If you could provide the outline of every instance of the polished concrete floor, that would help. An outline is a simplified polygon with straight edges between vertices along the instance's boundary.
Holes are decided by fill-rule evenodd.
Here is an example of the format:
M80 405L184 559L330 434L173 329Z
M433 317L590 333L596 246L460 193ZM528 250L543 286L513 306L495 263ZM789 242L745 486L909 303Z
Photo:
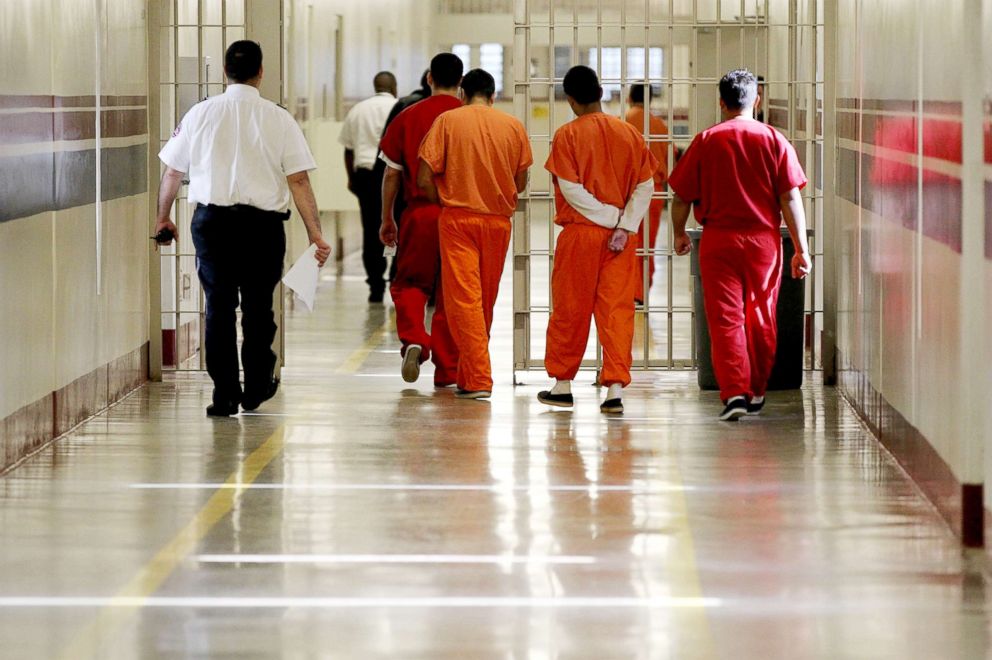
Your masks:
M493 340L497 382L492 402L455 400L451 390L433 390L429 373L413 386L401 382L389 307L368 307L354 260L341 277L326 271L316 313L294 312L288 322L288 362L280 394L255 414L215 421L203 416L211 388L202 375L183 376L147 386L0 479L0 658L43 658L513 658L982 658L989 652L989 609L984 580L935 513L833 392L811 383L801 391L773 395L764 416L734 424L716 422L717 397L697 390L692 373L638 374L626 394L626 415L610 419L597 412L600 393L586 376L577 383L575 412L550 411L534 400L544 374L511 375L509 286L505 286Z

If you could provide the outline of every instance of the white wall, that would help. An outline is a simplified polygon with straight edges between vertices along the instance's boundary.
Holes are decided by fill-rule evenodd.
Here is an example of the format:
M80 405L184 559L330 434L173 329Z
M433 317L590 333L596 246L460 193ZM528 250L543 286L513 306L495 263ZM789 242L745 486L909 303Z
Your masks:
M145 183L147 131L133 115L142 115L146 89L146 37L143 0L101 0L99 18L94 0L8 0L0 4L0 123L14 121L16 115L37 117L39 124L0 137L0 163L6 183L0 185L0 209L35 201L38 211L0 222L0 402L0 420L119 357L140 348L148 339L147 193ZM65 164L99 151L104 163L123 163L141 172L104 172L99 242L96 169L92 165L70 168ZM19 188L10 182L11 171L55 179L55 197L27 181ZM96 95L105 96L104 105L116 112L103 114L105 135L99 145L94 133ZM26 170L19 158L41 159L42 166ZM123 116L138 123L128 127L119 122ZM36 129L47 121L55 132ZM131 175L140 182L136 187L128 184ZM58 105L76 105L72 110L59 109Z

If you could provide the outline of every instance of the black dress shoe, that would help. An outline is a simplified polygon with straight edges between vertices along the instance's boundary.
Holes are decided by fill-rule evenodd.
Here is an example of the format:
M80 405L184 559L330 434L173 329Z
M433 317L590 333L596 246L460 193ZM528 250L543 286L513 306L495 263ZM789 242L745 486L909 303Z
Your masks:
M272 398L277 392L280 381L278 378L272 378L264 392L246 392L241 401L241 408L246 411L252 411L258 408L264 402Z
M537 396L539 402L548 405L558 407L572 407L574 402L572 393L564 394L555 394L548 391L540 391Z
M384 291L371 291L368 297L368 302L374 304L378 304L383 302L384 295Z
M206 413L208 417L226 417L238 414L238 400L229 400L227 401L214 402L206 408Z

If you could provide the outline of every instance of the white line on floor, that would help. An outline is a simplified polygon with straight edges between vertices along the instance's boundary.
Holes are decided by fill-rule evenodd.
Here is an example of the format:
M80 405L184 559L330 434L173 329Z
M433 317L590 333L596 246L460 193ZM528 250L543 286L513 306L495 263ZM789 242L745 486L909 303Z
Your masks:
M596 563L596 559L592 556L504 555L471 555L379 554L346 555L324 554L218 554L216 555L198 555L195 560L202 563L287 564L494 564L501 565L510 564L587 565Z
M384 607L401 608L664 608L703 608L721 606L720 599L710 598L648 597L453 597L380 597L374 598L350 597L78 597L0 597L0 608L89 608L93 607L156 608L219 608L223 609L262 608L374 608Z

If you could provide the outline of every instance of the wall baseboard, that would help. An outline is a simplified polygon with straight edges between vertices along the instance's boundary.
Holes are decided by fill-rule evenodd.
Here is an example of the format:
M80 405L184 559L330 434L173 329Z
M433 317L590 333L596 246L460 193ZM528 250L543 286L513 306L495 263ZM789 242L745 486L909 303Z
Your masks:
M887 449L967 547L983 547L987 514L984 507L982 484L962 484L927 438L876 390L865 373L842 367L837 371L839 391L883 446ZM844 361L838 352L837 363L843 365Z
M146 382L148 378L149 346L147 342L140 347L88 373L65 386L22 408L0 421L0 473L94 415L101 412Z

